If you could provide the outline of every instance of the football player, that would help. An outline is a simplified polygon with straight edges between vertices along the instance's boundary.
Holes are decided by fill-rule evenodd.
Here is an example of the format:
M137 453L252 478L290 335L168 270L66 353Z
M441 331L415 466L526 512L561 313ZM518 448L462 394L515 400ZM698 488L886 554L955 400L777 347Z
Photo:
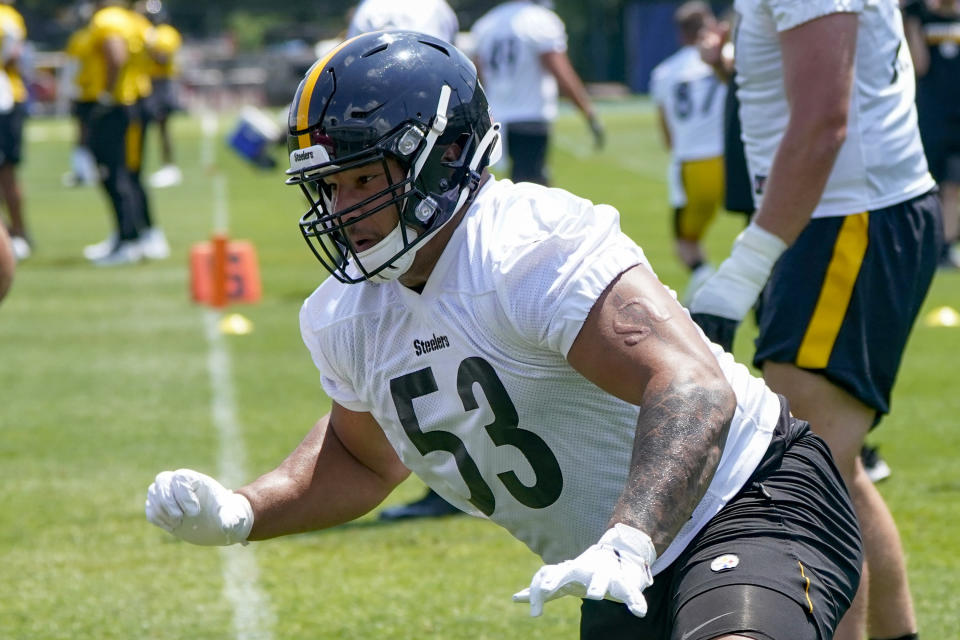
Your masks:
M859 455L866 435L889 410L891 391L908 336L935 272L940 244L939 205L917 127L913 71L897 0L737 0L736 68L744 141L758 209L748 227L737 237L730 255L693 298L690 310L712 338L729 345L735 328L762 293L754 362L772 389L787 396L796 415L806 420L827 440L853 498L865 535L869 583L836 638L864 638L865 604L869 590L869 636L873 638L915 638L916 624L898 532L892 516L865 471Z
M161 231L153 228L149 213L149 201L140 179L144 125L142 99L148 90L149 80L141 57L146 27L138 15L128 9L122 0L100 0L89 24L87 44L95 65L104 72L96 74L96 103L88 114L89 144L100 170L101 183L110 200L116 220L116 230L102 242L84 247L84 256L99 266L113 266L135 263L144 258L161 258L169 256L169 248Z
M947 268L960 268L960 157L960 3L955 0L910 0L904 7L905 28L918 80L917 101L920 130L932 174L939 186L944 224L945 241L939 264Z
M724 109L727 87L710 66L702 60L697 45L702 32L716 28L716 20L710 7L700 0L692 0L681 5L675 13L674 18L683 47L652 69L650 95L658 107L658 117L664 140L671 154L668 176L669 198L674 211L674 230L675 248L678 258L692 273L683 298L688 301L696 289L713 271L701 245L701 239L724 202Z
M504 128L505 148L510 160L512 181L527 181L547 185L549 178L546 164L551 126L558 112L558 94L568 96L584 116L593 135L595 147L600 148L604 145L604 130L580 78L574 69L567 54L567 36L565 26L560 17L541 2L530 0L517 0L499 4L477 20L471 31L474 48L474 57L489 98L494 115Z
M557 189L493 179L485 167L496 158L499 133L470 59L445 42L418 33L374 32L347 41L311 67L297 91L290 112L290 184L300 187L309 204L299 226L314 254L331 275L301 307L301 331L333 406L282 464L235 492L198 471L162 471L147 491L146 518L174 535L196 544L223 545L338 525L374 509L411 471L458 508L498 523L540 555L546 563L515 597L540 616L546 601L565 595L583 598L581 637L590 639L683 637L692 640L762 637L797 640L828 638L859 582L860 536L851 505L824 443L789 412L786 402L704 336L654 273L642 250L620 230L617 211Z
M170 115L180 109L177 94L177 80L179 73L177 62L177 54L182 45L182 37L179 31L170 23L168 15L159 2L152 3L148 2L142 5L142 10L153 26L147 32L146 51L149 55L149 74L152 86L152 93L147 102L151 120L156 123L161 145L161 167L149 177L149 185L156 188L165 188L179 184L182 180L182 170L175 164L173 145L168 124Z
M18 167L22 159L22 148L24 124L27 116L27 104L28 94L20 71L20 59L26 40L26 27L22 16L13 6L12 0L0 0L0 82L3 86L0 90L0 198L5 203L9 220L8 230L13 251L18 260L24 260L32 255L32 247L25 220L22 193L18 176Z

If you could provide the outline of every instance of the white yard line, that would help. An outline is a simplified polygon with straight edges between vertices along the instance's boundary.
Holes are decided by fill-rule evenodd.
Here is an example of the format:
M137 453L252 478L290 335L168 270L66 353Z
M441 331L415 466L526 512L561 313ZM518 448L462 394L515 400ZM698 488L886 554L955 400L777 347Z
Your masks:
M208 308L204 313L205 330L208 346L208 370L212 389L211 416L219 437L218 476L226 487L241 486L248 478L246 463L246 450L237 416L230 353L219 327L222 313ZM260 588L259 571L253 547L235 545L220 548L225 596L232 607L234 636L238 640L272 640L276 617L267 594ZM213 180L213 229L226 232L228 219L226 179L217 173ZM204 137L201 158L208 167L214 162L217 124L215 115L205 115L203 122Z
M247 481L246 453L237 416L230 355L218 325L222 314L208 309L204 314L208 347L208 367L213 393L211 413L219 438L218 477L227 487L235 487ZM233 610L234 637L240 640L272 640L275 615L267 594L260 588L258 567L253 547L236 545L220 548L225 595Z

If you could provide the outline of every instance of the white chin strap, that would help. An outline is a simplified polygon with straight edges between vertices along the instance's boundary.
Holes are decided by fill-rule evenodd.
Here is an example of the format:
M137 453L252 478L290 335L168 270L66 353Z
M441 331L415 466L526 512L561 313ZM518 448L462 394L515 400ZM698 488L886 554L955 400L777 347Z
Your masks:
M398 253L403 250L405 245L401 227L399 223L390 233L372 247L357 254L355 260L351 260L347 267L347 274L352 278L362 278L363 274L355 263L360 262L368 273L376 270L385 264ZM395 280L407 272L413 263L417 248L413 248L395 259L379 273L368 278L372 282L384 283ZM407 225L406 230L409 245L418 235L417 231Z

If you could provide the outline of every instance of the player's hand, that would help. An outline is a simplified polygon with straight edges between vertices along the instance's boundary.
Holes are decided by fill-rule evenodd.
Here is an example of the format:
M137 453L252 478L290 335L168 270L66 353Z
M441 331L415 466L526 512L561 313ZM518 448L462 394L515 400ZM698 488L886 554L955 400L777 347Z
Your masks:
M204 546L228 545L240 542L245 544L253 523L253 513L249 502L245 496L227 489L211 477L189 469L181 469L173 472L165 471L160 473L148 489L145 506L146 518L153 524L188 542Z
M711 277L696 291L689 305L690 314L709 338L729 351L732 346L733 336L737 327L755 303L768 279L773 267L787 246L781 238L752 222L735 240L731 254Z
M602 124L596 115L591 115L588 119L588 123L593 137L595 150L602 150L605 145L605 130Z
M625 604L634 616L643 617L647 612L647 603L641 592L653 583L651 567L656 557L654 545L648 535L637 529L618 523L606 532L601 539L576 558L559 564L543 566L534 576L530 587L513 595L514 602L530 602L530 616L541 616L544 602L567 595L596 600L607 599Z
M706 26L700 30L697 38L696 45L702 60L707 64L716 69L720 70L724 68L723 48L729 37L730 28L728 23L721 21L712 26Z

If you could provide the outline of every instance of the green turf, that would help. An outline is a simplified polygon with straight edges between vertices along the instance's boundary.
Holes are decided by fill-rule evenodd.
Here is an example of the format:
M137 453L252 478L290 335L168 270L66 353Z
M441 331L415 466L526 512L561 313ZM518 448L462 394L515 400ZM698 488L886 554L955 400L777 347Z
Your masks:
M260 304L232 308L251 319L256 330L246 336L226 336L249 476L268 470L290 450L328 406L299 334L296 313L324 273L305 247L295 224L303 208L298 191L282 185L282 174L249 168L222 142L235 119L222 116L213 166L204 166L205 149L199 120L182 117L174 123L184 184L152 193L155 213L171 241L174 256L164 262L110 270L94 269L80 257L83 245L101 240L109 229L106 202L98 189L64 189L59 176L67 170L72 128L67 121L30 121L22 177L37 253L18 270L13 291L0 310L0 637L30 639L235 638L233 611L223 586L223 555L178 542L143 519L144 491L158 470L187 466L216 474L220 444L211 416L204 308L189 301L189 247L208 238L214 216L213 175L226 179L231 235L255 242L265 291ZM525 586L540 563L528 550L494 525L467 517L381 526L372 515L347 527L257 544L238 551L256 556L260 587L270 602L273 638L576 638L577 606L572 599L548 604L545 617L531 620L509 595ZM955 595L960 589L960 544L955 537L960 485L954 461L960 451L958 373L960 330L921 325L914 332L894 397L893 412L873 437L895 472L881 487L901 525L924 638L953 638L960 623ZM666 162L647 103L635 101L625 105L601 105L610 144L594 154L584 122L566 111L558 123L552 163L556 185L620 209L624 228L642 244L665 283L682 288L685 275L672 254L664 178ZM960 306L960 273L939 274L924 311L943 305ZM712 256L722 256L743 221L726 214L707 238ZM423 486L411 478L387 501L394 504L419 496ZM753 328L741 330L735 349L740 358L749 358Z

